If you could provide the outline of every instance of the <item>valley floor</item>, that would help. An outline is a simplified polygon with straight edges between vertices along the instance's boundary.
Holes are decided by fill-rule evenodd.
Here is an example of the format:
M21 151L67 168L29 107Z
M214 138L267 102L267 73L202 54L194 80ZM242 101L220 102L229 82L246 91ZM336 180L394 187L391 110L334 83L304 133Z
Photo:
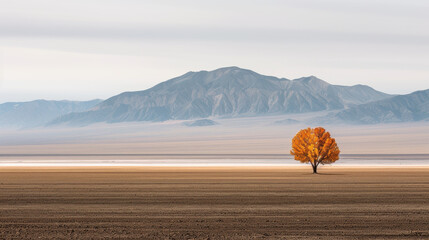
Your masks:
M365 167L334 167L320 169L320 174L313 175L309 166L296 167L104 167L58 168L0 167L0 239L45 238L82 238L203 239L393 239L418 239L429 238L429 167L416 168L408 167L395 168Z

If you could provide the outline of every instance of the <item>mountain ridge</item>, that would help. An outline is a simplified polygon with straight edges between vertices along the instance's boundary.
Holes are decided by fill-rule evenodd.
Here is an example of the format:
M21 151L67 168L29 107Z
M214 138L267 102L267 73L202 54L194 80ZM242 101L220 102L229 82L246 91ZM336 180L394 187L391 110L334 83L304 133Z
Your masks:
M405 122L420 121L424 120L429 121L429 89L424 90L420 90L409 94L394 96L391 98L381 100L359 105L341 111L337 113L332 117L328 117L329 121L337 121L355 124L371 124L386 123Z
M226 67L210 71L188 72L182 75L158 84L151 88L145 90L132 92L125 92L112 97L102 102L90 110L85 112L67 114L56 119L49 124L53 125L62 124L79 125L100 122L112 123L116 122L182 120L212 117L230 117L259 115L275 113L279 114L300 113L330 110L339 110L360 104L391 97L391 95L377 91L368 86L363 85L347 86L332 85L314 76L305 77L292 80L270 76L262 75L253 71L236 67Z
M8 102L0 104L0 127L4 127L21 128L42 126L60 116L73 112L88 110L103 100L97 99L86 101L80 101L58 100L60 101L39 99L26 102Z

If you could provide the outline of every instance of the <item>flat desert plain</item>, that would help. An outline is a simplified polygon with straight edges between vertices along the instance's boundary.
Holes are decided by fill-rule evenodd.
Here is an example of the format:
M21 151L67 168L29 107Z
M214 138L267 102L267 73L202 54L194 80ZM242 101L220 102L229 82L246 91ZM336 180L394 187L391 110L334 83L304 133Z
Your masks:
M57 239L84 238L99 239L104 238L139 239L422 239L429 238L429 168L419 167L322 167L318 175L312 174L309 166L296 167L87 167L39 168L31 167L0 167L0 239L49 238Z

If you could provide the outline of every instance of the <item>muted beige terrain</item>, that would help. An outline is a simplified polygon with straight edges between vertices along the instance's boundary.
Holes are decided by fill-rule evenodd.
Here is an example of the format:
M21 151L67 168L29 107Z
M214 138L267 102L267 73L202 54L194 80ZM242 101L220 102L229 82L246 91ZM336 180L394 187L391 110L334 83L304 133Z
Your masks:
M338 167L320 168L320 175L312 175L309 166L272 168L268 167L192 168L148 167L130 168L123 167L61 168L29 168L1 167L0 172L0 238L11 239L36 238L70 239L135 238L148 239L424 239L429 238L429 168L368 168Z
M218 125L201 127L188 127L183 125L183 121L151 122L111 124L100 124L77 128L55 128L8 130L0 130L0 154L7 154L148 154L274 154L289 154L291 139L299 130L309 126L300 124L284 125L273 124L288 117L298 119L302 114L298 116L280 116L227 119L217 119ZM429 154L429 122L415 123L355 126L333 125L324 126L336 139L343 154Z

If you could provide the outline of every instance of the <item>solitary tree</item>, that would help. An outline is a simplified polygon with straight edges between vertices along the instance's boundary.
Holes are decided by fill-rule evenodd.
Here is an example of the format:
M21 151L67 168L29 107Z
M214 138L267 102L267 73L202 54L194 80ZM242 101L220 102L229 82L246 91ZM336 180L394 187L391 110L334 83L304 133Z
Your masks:
M290 152L294 157L294 159L303 163L310 163L313 169L313 173L317 174L317 167L321 164L323 165L332 163L338 160L340 151L338 147L334 138L331 138L330 133L321 127L318 127L313 129L311 128L303 129L298 132L292 140L292 149Z

